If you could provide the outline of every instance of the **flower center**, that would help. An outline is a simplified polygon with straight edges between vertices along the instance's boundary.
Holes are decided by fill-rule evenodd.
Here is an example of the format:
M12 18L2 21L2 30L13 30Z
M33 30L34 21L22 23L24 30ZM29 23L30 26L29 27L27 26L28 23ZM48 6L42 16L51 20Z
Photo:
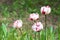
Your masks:
M44 7L42 13L43 14L45 14Z

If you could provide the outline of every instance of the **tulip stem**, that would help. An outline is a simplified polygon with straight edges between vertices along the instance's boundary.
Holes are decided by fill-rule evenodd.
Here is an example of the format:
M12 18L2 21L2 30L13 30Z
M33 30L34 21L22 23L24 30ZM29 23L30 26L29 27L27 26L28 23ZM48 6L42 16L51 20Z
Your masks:
M16 30L18 34L18 37L19 36L21 35L19 34L20 32L18 28L16 29L18 30ZM16 40L19 40L19 37L16 38L18 39Z
M46 36L45 40L47 40L47 36L46 32L47 26L47 21L46 23L47 19L46 21L47 17L47 15L45 15L45 38Z
M26 37L27 35L27 40L29 40L28 29L28 27L26 27L27 31L26 29L27 33L27 34Z
M18 36L17 40L19 40L20 32L22 36L22 30L17 28Z
M38 32L38 40L40 40L40 32Z
M36 31L35 34L34 40L36 40Z
M22 36L22 29L19 29L21 34Z

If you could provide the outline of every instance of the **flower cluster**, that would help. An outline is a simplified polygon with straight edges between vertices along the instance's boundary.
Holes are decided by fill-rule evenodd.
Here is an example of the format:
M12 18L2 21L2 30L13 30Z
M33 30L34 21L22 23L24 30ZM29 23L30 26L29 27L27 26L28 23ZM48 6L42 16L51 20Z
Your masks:
M32 13L32 14L30 14L29 18L31 21L34 21L34 24L32 25L32 30L37 32L43 29L43 24L41 22L38 22L37 20L39 19L39 14L38 13ZM41 14L43 14L46 15L49 14L51 12L51 8L49 6L43 6L43 7L42 6L40 10L41 10ZM13 26L14 28L21 28L23 23L22 20L17 20L13 23ZM37 22L36 21L37 21Z

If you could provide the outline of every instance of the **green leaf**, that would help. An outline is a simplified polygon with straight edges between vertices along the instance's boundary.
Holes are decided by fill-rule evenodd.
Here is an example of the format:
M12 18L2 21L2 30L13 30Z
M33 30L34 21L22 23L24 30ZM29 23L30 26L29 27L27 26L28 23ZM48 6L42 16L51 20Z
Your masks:
M30 34L30 40L33 40L32 36Z
M51 25L50 30L50 36L51 40L55 40L55 39L54 36L55 38L53 28Z
M51 25L50 29L50 33L53 33L53 27Z
M4 33L5 37L7 34L7 27L3 22L2 25L2 29Z
M20 40L25 40L27 38L25 37L27 34L25 31L20 38Z

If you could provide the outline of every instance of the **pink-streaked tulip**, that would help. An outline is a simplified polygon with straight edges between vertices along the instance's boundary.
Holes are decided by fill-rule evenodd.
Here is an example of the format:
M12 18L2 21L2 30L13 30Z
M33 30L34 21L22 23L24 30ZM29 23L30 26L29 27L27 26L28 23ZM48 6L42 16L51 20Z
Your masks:
M41 13L47 15L45 14L49 14L51 11L51 10L50 6L44 6L42 7L41 8Z
M39 32L39 31L43 29L43 24L41 22L37 22L35 23L34 23L32 27L33 31Z
M31 15L30 13L29 19L32 20L38 20L39 18L39 14L37 13L32 13Z
M13 23L13 27L16 28L21 28L23 23L22 20L17 20Z

